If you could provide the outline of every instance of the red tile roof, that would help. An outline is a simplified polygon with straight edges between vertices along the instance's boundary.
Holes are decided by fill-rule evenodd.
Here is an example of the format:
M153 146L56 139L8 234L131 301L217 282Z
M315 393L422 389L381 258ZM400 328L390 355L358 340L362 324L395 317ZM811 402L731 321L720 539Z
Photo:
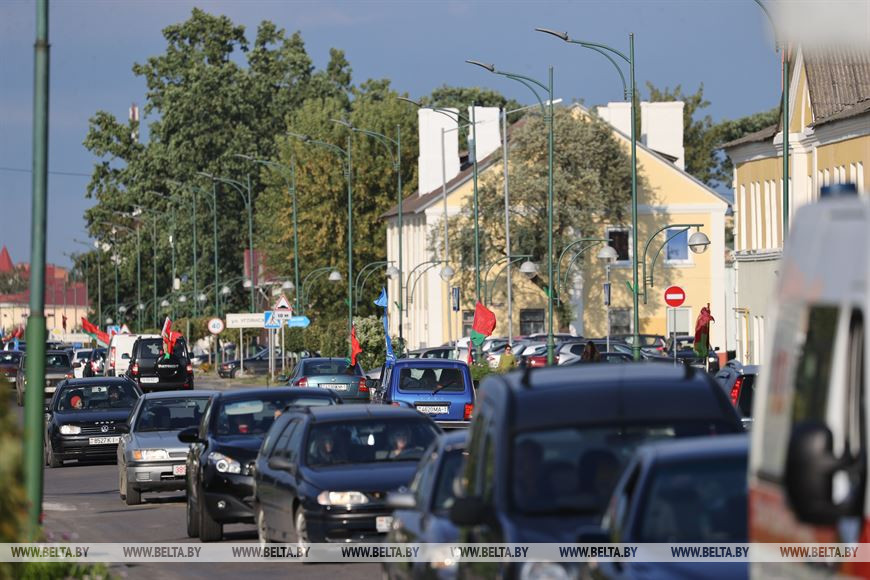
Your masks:
M0 272L5 273L14 271L14 265L11 259L10 255L6 246L4 245L0 251Z

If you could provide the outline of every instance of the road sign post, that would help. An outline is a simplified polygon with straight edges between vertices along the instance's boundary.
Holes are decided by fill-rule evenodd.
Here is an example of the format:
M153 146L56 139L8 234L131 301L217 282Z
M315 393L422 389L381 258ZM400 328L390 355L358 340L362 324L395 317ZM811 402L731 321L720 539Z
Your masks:
M674 364L676 364L677 358L677 344L676 337L677 333L676 328L677 324L676 315L676 309L684 304L686 297L685 291L680 286L670 286L665 290L664 297L666 304L672 309L673 315L673 320L671 336L672 340L672 345Z

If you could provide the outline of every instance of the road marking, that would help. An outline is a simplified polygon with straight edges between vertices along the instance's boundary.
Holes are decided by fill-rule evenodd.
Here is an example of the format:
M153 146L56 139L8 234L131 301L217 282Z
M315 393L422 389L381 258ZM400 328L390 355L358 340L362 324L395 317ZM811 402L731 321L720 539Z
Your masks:
M77 511L77 506L70 504L48 502L43 502L43 511Z

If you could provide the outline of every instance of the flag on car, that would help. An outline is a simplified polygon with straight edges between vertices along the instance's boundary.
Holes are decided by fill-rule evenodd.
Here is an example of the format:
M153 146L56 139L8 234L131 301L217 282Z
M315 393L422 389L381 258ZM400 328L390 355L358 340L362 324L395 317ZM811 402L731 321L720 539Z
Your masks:
M484 342L485 338L491 335L496 325L496 318L494 313L478 301L476 305L475 310L471 334L471 340L476 346L480 346Z
M698 356L706 358L708 354L710 346L709 340L710 328L710 323L715 321L710 312L709 305L702 308L697 319L695 329L694 344L693 349Z
M108 347L109 339L108 335L100 330L97 326L92 324L84 317L81 318L82 326L82 330L100 345L104 347Z
M362 349L358 340L357 339L355 331L355 325L353 325L351 331L351 351L350 366L352 367L356 365L357 354L358 355L362 353Z
M181 333L172 331L172 320L167 316L161 331L161 336L163 340L164 348L164 359L170 358L171 354L174 350L177 339L181 337Z
M388 297L386 289L384 287L379 296L374 302L375 305L383 308L384 312L382 319L385 333L386 355L385 363L388 368L392 368L393 365L396 359L389 332L388 313Z

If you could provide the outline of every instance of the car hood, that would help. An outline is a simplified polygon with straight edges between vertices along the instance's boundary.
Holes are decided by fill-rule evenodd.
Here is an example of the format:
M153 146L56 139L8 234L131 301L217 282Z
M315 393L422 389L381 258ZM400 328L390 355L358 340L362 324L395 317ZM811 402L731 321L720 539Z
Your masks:
M415 473L418 460L389 463L375 463L334 466L315 469L307 467L303 468L304 478L315 487L324 490L333 490L337 491L350 490L366 492L381 491L390 491L409 485Z
M160 448L170 450L185 450L189 449L189 444L183 443L178 439L179 430L171 431L155 431L137 432L133 433L130 448Z
M99 421L106 421L123 422L127 420L133 408L128 409L110 409L88 410L69 412L55 412L54 417L55 421L60 424L71 423L87 423Z
M67 369L62 369L46 370L45 375L44 375L46 379L51 379L66 378L68 373L72 372L72 368Z
M255 458L264 438L264 434L256 435L243 435L221 436L212 438L215 445L211 446L211 450L223 453L238 460L249 460Z

